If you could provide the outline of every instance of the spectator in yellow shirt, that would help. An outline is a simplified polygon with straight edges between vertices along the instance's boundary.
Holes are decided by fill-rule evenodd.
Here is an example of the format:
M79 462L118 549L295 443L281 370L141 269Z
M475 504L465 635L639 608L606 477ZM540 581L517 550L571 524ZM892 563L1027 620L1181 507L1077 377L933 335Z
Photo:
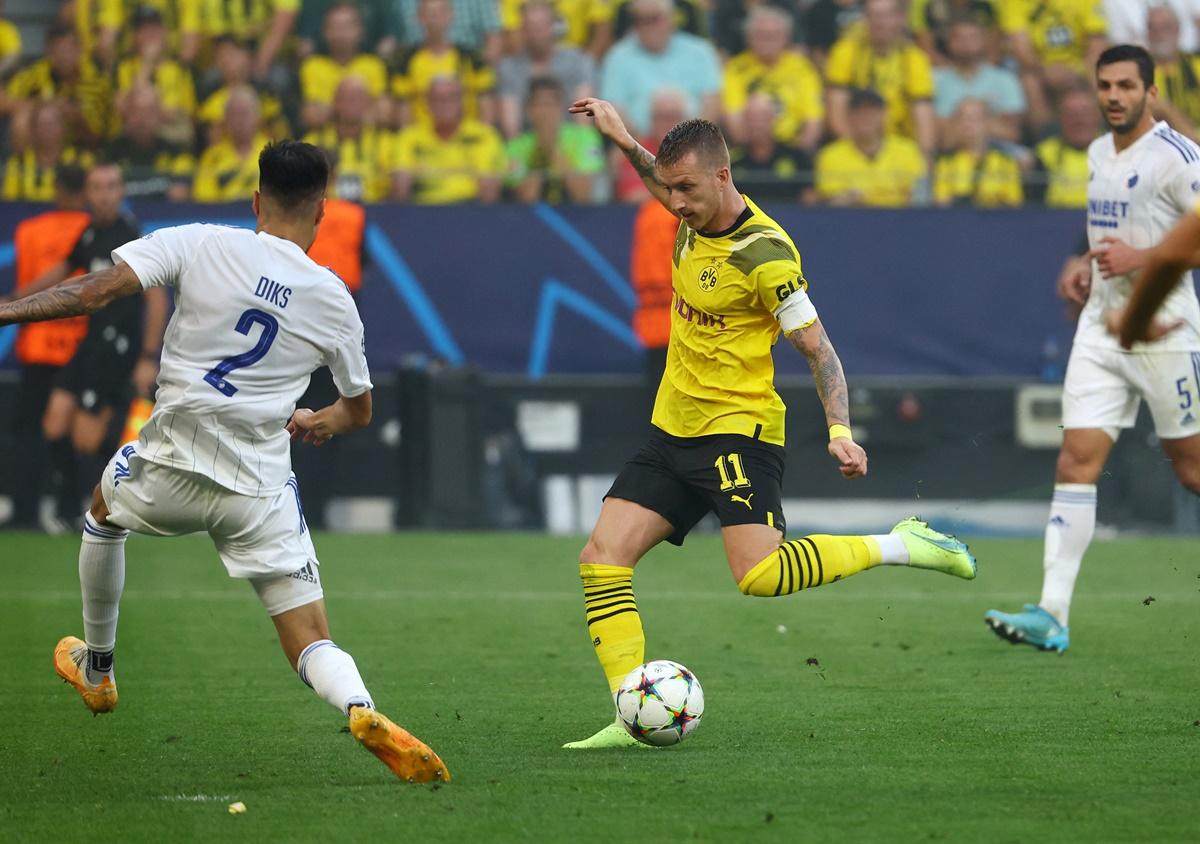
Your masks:
M117 68L117 92L115 105L118 113L125 112L125 102L132 90L139 85L148 84L156 89L160 97L165 136L183 144L192 140L193 121L196 111L195 88L190 70L171 58L168 51L168 35L160 12L153 7L143 6L138 9L133 18L133 34L134 54L120 61ZM111 129L114 135L120 132L119 122L114 120Z
M210 38L228 35L255 43L252 77L258 84L265 84L269 78L288 76L293 72L289 69L275 66L281 51L294 28L299 14L300 0L203 0L202 26L204 34Z
M190 147L168 138L159 93L149 83L140 83L130 91L125 99L123 115L124 133L109 142L103 156L105 162L118 164L121 168L126 188L126 196L135 199L168 199L174 201L185 201L189 198L195 163Z
M824 131L821 77L806 57L793 49L792 36L793 19L788 13L771 6L753 6L745 22L747 50L731 58L725 66L722 102L729 134L735 143L744 142L746 134L744 111L749 97L758 93L767 94L775 104L776 117L774 126L775 136L780 142L812 152L817 146Z
M1010 51L1018 64L1029 105L1031 120L1035 127L1046 126L1051 119L1050 105L1066 90L1084 80L1090 82L1098 56L1107 46L1107 25L1102 0L1006 0L1001 5L1001 25L1008 37Z
M871 89L878 92L887 105L888 131L915 140L927 157L935 152L936 124L931 100L934 92L932 69L927 55L906 36L904 18L898 0L866 0L864 26L852 28L833 46L826 67L828 113L830 128L840 139L849 135L848 107L851 89Z
M198 202L228 202L251 199L258 186L258 155L270 139L260 131L260 111L258 96L250 86L242 86L230 92L226 108L223 137L221 141L205 150L198 164L193 185L193 199Z
M859 90L851 94L848 113L849 135L822 148L817 158L815 172L816 189L821 199L831 205L846 206L903 207L911 203L917 185L927 174L926 160L918 146L911 139L886 132L886 106L879 94L870 90Z
M22 54L22 42L19 30L12 22L0 18L0 80L7 79L20 61ZM4 4L0 3L0 12Z
M558 25L556 29L562 34L558 43L586 51L595 59L600 59L613 41L612 30L614 11L611 0L553 0L552 5L556 14ZM522 30L522 21L528 0L500 0L500 16L505 42L505 55L513 55L526 49L525 34Z
M81 54L78 37L73 28L54 23L47 35L45 57L16 74L8 84L8 104L12 118L10 129L10 147L21 151L27 145L33 102L57 98L62 106L68 131L68 143L83 146L93 145L106 135L111 108L111 91L107 77L100 73L92 62Z
M506 155L501 137L495 128L464 116L462 83L454 76L434 79L428 90L429 122L417 123L401 131L397 139L393 195L395 199L423 204L444 204L476 201L491 203L499 198L506 167Z
M1151 7L1147 14L1147 47L1155 62L1155 81L1159 94L1154 110L1157 116L1168 121L1173 128L1192 139L1197 140L1197 128L1200 124L1200 56L1185 53L1182 49L1180 23L1175 11L1168 5Z
M387 123L388 115L385 108L388 78L387 67L379 56L361 51L365 35L362 14L355 3L345 0L334 5L327 11L322 28L322 37L328 48L328 54L318 54L306 58L300 67L300 84L303 103L301 122L307 129L322 126L329 120L335 92L342 81L351 76L362 79L371 100L371 117L381 123Z
M1092 89L1080 86L1063 95L1059 103L1058 118L1061 133L1042 141L1036 148L1036 171L1031 178L1030 194L1043 200L1046 206L1061 208L1085 208L1087 204L1087 191L1089 178L1088 147L1099 134L1101 118Z
M378 128L371 122L374 100L366 82L356 76L347 76L339 85L333 97L331 120L327 125L306 134L303 140L329 151L332 159L338 161L337 178L333 182L333 195L344 200L372 203L387 199L391 189L391 169L393 158L391 132Z
M206 146L214 145L220 140L229 96L232 90L250 83L252 72L252 54L248 45L231 36L222 36L214 43L214 63L220 79L220 87L205 99L198 111L199 132ZM260 93L259 99L262 129L271 139L278 140L291 136L291 131L279 100L267 93Z
M419 17L426 39L417 47L408 49L401 55L392 84L392 91L397 100L399 124L404 125L429 121L428 96L433 80L442 77L455 77L460 81L464 99L465 117L492 124L496 119L492 93L495 83L494 72L477 53L459 47L448 40L453 11L449 0L417 0Z
M10 156L5 165L2 195L5 201L25 201L48 202L54 200L56 168L65 163L88 168L93 164L92 154L68 144L66 122L61 104L53 99L34 104L31 131L31 144L25 149Z
M117 43L124 20L124 11L121 0L74 0L59 5L54 26L58 24L75 29L83 59L93 62L107 73L114 68L117 56Z
M963 205L981 207L1019 206L1023 201L1022 170L1020 162L996 145L988 132L990 114L986 103L981 99L967 98L959 103L954 114L952 127L953 149L940 155L936 164L934 180L934 202L940 206Z

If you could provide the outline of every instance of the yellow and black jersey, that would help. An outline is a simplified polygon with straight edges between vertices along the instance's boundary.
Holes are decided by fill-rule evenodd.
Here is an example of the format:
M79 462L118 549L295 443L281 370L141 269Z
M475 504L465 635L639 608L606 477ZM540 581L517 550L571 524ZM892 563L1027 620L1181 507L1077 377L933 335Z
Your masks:
M388 74L386 65L380 57L370 54L358 54L344 66L328 55L313 55L304 60L300 68L300 78L301 96L303 100L325 104L332 103L336 90L343 80L351 76L357 76L363 81L372 97L382 96L387 92Z
M447 76L457 78L462 86L466 119L479 119L478 97L492 90L495 85L495 73L478 53L452 47L438 54L422 46L406 51L400 58L392 82L392 95L408 102L412 109L413 123L423 123L429 120L427 92L434 79Z
M1173 62L1156 61L1155 80L1160 96L1176 108L1194 125L1200 125L1200 56L1182 54Z
M18 28L9 21L0 19L0 62L13 56L20 56L22 49L22 40Z
M980 154L965 150L947 153L939 157L936 163L934 178L934 199L940 205L969 205L979 207L1019 206L1023 201L1022 171L1018 160L993 147Z
M260 115L260 124L263 131L272 139L279 140L290 136L290 127L284 114L282 105L278 99L268 93L259 93ZM198 122L204 126L221 126L224 121L224 114L232 88L223 86L206 98L199 108L197 115Z
M86 58L91 58L95 47L97 32L101 29L117 30L123 25L123 12L121 0L74 0L75 26L82 54Z
M72 83L66 83L56 77L46 59L39 60L14 76L8 84L8 95L11 100L48 100L62 97L71 99L79 103L88 131L95 136L102 136L107 128L110 115L111 88L106 77L98 71L91 61L85 58L81 60L79 79Z
M32 148L10 156L5 165L2 194L5 201L26 201L49 202L55 199L56 167L61 164L74 164L88 170L95 160L90 152L68 146L56 161L47 165L39 162L36 153Z
M611 20L615 12L609 0L553 0L552 4L557 14L562 30L561 43L581 48L586 47L590 40L592 28L596 24ZM519 31L521 27L523 9L528 0L500 0L499 12L502 28L506 31Z
M241 39L256 39L264 35L271 20L277 11L298 12L300 8L300 0L200 0L201 29L209 38L229 34Z
M1036 148L1038 180L1042 182L1035 193L1044 193L1044 201L1047 206L1065 208L1083 208L1087 206L1087 194L1089 175L1087 148L1076 148L1069 145L1060 137L1055 136L1041 142Z
M168 36L168 43L172 54L177 54L181 46L183 36L200 34L201 30L201 12L202 0L122 0L123 9L122 34L119 45L120 51L125 54L134 52L133 27L125 23L131 21L138 10L143 7L151 7L159 13Z
M269 143L269 137L260 133L254 140L247 155L240 154L228 140L221 141L204 151L197 166L193 186L193 199L198 202L228 202L251 199L258 186L259 178L258 159L260 151Z
M789 295L807 287L797 249L785 231L747 198L747 208L727 231L705 234L680 223L673 252L671 330L665 369L651 419L655 426L673 436L696 437L717 434L740 434L783 446L785 406L774 388L772 348L781 331L775 312Z
M826 62L826 81L832 87L873 89L887 102L888 131L908 137L914 137L915 127L911 117L911 108L914 103L931 99L934 92L932 66L926 53L913 43L906 42L897 46L885 55L880 55L872 48L864 28L851 28L833 47Z
M167 59L160 62L148 76L159 95L162 107L166 110L194 116L196 112L195 88L191 71L174 60ZM135 56L119 61L116 74L117 90L120 93L130 90L143 74L143 61Z
M413 177L412 201L419 204L449 204L473 201L478 197L480 178L500 178L506 173L507 161L503 141L498 131L489 125L469 120L463 122L451 138L441 138L429 125L417 124L400 131L395 140L393 170L411 173Z
M337 176L330 194L344 200L372 203L387 199L391 189L392 178L394 136L391 132L367 126L358 137L339 137L337 129L331 125L306 133L304 141L337 154Z
M1107 34L1107 24L1102 0L1006 0L1001 6L1001 22L1003 30L1010 34L1024 33L1029 37L1040 62L1044 65L1061 64L1083 71L1088 39L1094 36L1102 37Z
M824 118L823 89L820 75L810 61L800 53L784 53L773 66L767 67L749 50L731 58L725 65L722 100L725 111L731 114L739 112L744 108L750 96L759 93L767 94L776 105L775 138L785 144L795 143L798 135L806 123Z

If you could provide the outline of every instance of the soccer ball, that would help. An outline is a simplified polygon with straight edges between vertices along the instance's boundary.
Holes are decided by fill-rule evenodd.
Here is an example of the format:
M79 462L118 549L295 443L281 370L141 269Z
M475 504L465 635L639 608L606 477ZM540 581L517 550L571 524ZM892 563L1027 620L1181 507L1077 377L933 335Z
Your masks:
M635 668L624 680L617 694L617 707L620 719L628 732L641 742L655 746L667 746L679 743L698 728L704 709L704 697L702 689L695 675L681 664L668 660L654 660Z

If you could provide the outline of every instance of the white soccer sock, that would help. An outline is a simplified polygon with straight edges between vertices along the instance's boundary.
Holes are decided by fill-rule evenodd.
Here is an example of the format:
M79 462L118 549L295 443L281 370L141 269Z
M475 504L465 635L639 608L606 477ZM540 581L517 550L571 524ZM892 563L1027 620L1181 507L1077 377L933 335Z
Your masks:
M910 561L909 552L900 535L890 533L882 535L871 535L867 537L877 543L882 554L881 565L907 565Z
M115 647L119 603L125 579L125 544L129 531L110 525L99 525L88 511L85 516L79 559L79 574L82 596L85 640L90 653L111 654ZM99 678L89 659L87 670L89 682L97 682ZM98 673L114 676L110 665L107 670Z
M300 679L325 701L348 715L351 705L361 705L374 710L374 704L352 657L330 640L324 639L312 643L302 651L298 660L297 668Z
M1044 553L1044 583L1039 605L1053 615L1064 627L1068 625L1069 610L1075 582L1084 555L1093 537L1096 517L1096 486L1092 484L1056 484L1045 536Z

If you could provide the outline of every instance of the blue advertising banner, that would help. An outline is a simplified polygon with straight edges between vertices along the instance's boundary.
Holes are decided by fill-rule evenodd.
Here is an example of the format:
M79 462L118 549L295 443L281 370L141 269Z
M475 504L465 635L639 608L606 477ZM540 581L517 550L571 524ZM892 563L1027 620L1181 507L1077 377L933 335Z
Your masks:
M616 206L570 208L508 205L457 207L372 206L367 215L365 282L359 298L372 366L385 371L416 354L490 372L520 374L641 372L641 351L629 324L635 299L627 277L634 209ZM862 375L999 376L1037 377L1065 361L1072 328L1052 288L1063 259L1077 245L1083 230L1083 212L934 210L878 211L788 207L765 208L788 230L799 247L811 295L849 373ZM253 226L248 206L141 204L132 209L148 230L184 222L207 221ZM13 286L13 229L23 219L41 210L37 205L0 204L0 293ZM806 372L801 356L783 347L776 356L780 372ZM11 367L12 329L0 329L0 360Z

